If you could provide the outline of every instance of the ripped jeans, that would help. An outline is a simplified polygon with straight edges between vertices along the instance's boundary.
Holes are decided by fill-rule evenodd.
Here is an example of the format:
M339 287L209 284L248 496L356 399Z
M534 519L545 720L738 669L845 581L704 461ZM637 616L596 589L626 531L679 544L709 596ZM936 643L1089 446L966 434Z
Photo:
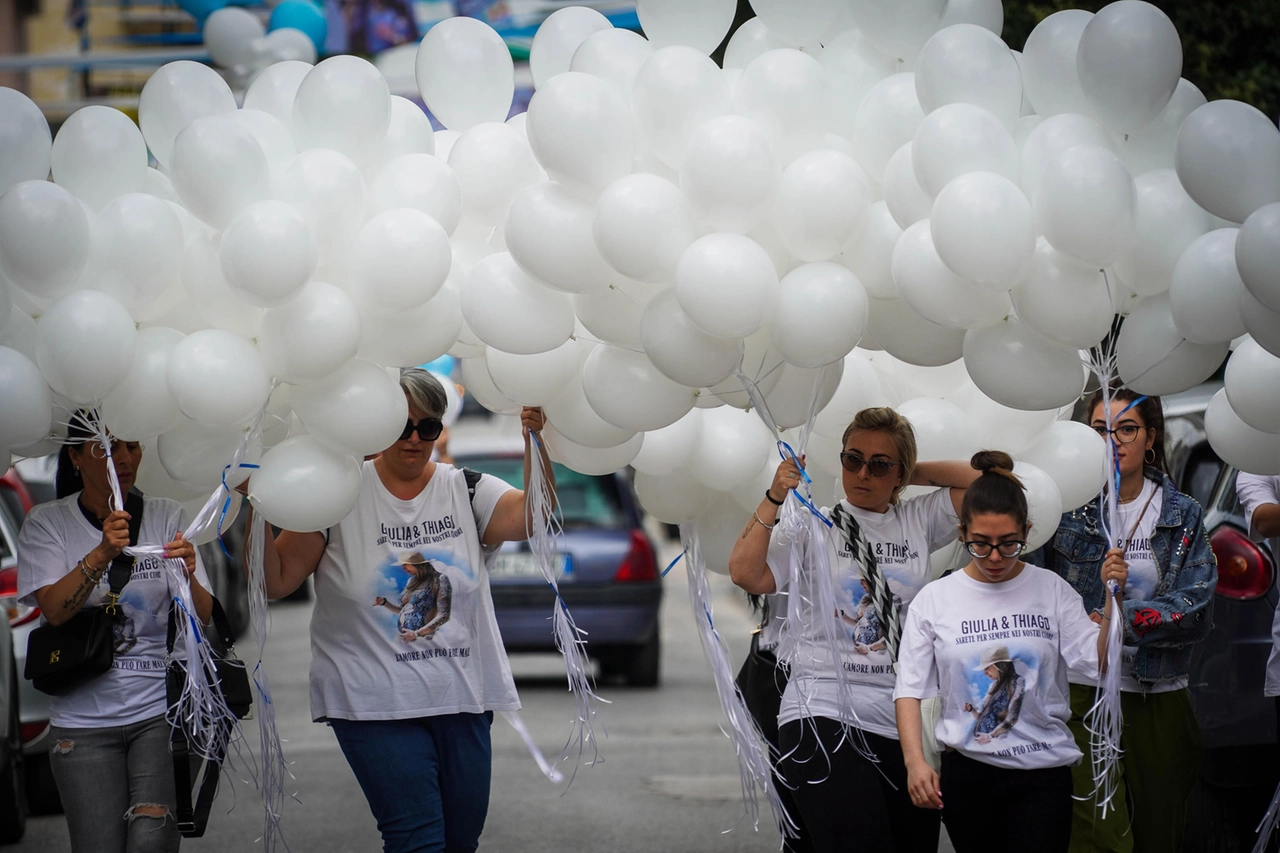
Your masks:
M173 814L176 809L173 763L169 747L170 725L162 715L131 725L93 729L51 727L50 763L65 811L73 853L175 853L181 840Z

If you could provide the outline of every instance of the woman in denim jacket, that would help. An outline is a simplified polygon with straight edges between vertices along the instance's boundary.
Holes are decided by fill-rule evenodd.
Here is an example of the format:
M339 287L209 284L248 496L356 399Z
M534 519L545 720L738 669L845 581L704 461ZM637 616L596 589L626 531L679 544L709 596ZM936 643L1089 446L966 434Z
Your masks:
M1113 434L1118 452L1121 548L1111 549L1100 521L1100 496L1079 509L1064 514L1051 544L1025 559L1057 572L1078 592L1095 621L1104 604L1104 588L1099 579L1100 565L1111 555L1126 562L1130 577L1123 591L1124 639L1121 704L1123 716L1121 787L1105 820L1091 797L1093 787L1088 760L1073 769L1075 802L1071 850L1127 852L1181 850L1187 801L1195 780L1202 750L1200 731L1186 688L1193 647L1209 633L1217 570L1197 501L1179 491L1165 472L1163 415L1160 399L1120 389L1112 395ZM1082 752L1089 753L1089 737L1082 720L1095 699L1095 673L1071 672L1072 729ZM1088 410L1091 426L1106 436L1107 423L1100 392L1091 399Z

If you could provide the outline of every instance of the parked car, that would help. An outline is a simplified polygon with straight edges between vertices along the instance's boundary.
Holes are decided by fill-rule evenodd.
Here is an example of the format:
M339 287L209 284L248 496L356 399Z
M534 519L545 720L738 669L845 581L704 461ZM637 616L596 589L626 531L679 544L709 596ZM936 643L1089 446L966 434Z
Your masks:
M40 610L18 604L16 559L0 568L0 604L6 609L13 638L13 655L17 666L20 715L20 735L25 762L27 800L32 814L60 813L62 808L48 760L49 697L38 690L20 674L24 671L28 636L39 624ZM223 605L236 636L247 630L249 620L247 585L241 557L244 532L243 517L238 517L224 532L225 552L216 540L200 546L200 555L216 596ZM35 504L54 499L55 456L21 460L0 479L0 524L7 524L12 536L12 552L16 554L17 535L28 511Z
M0 844L14 844L23 837L29 809L27 799L27 782L23 747L20 679L13 632L8 620L0 620ZM11 604L14 600L9 586L16 587L16 540L17 528L12 522L15 514L13 509L18 489L7 475L0 482L0 600L12 614Z
M627 477L622 472L601 476L584 475L553 464L563 525L561 594L578 627L586 632L588 654L600 662L602 677L621 677L632 686L656 686L660 678L660 636L659 617L662 589L654 545L642 527L642 514ZM506 543L494 558L489 576L499 629L508 652L556 650L551 619L555 599L526 542ZM456 464L501 478L517 488L523 488L523 441L517 437L465 441L456 437L450 444Z
M1189 676L1190 696L1201 726L1204 749L1197 785L1191 800L1184 850L1206 853L1249 853L1256 839L1254 831L1280 778L1280 751L1277 747L1275 700L1262 696L1266 664L1271 647L1271 624L1277 602L1276 559L1266 545L1250 542L1235 491L1236 469L1220 459L1207 442L1203 415L1209 401L1222 384L1208 383L1184 393L1164 397L1169 473L1181 491L1194 497L1204 509L1204 524L1218 562L1218 582L1212 615L1213 627L1204 642L1197 644Z

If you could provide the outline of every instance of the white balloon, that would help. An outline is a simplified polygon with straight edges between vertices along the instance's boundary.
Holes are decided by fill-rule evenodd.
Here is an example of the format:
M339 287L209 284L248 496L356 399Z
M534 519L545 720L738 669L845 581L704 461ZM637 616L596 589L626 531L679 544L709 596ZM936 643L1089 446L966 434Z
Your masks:
M1091 12L1078 9L1070 9L1054 13L1043 19L1028 36L1022 55L1023 83L1027 97L1037 114L1048 117L1062 113L1092 114L1092 108L1084 94L1077 69L1077 55L1084 30L1094 16Z
M318 57L316 45L307 34L297 28L283 27L267 33L262 39L261 50L269 56L274 64L286 61L294 61L313 65Z
M602 419L591 406L584 392L581 375L575 374L559 395L544 407L548 421L557 431L577 444L602 449L623 444L633 437L634 431L616 426ZM580 344L585 356L594 346Z
M678 264L675 287L680 306L697 326L712 336L731 339L745 337L760 329L776 301L778 279L772 261L759 244L739 234L715 233L699 238L683 254Z
M51 153L52 179L97 211L113 199L125 194L142 190L147 166L147 148L141 132L129 117L117 109L99 105L90 105L77 110L63 124L53 142Z
M462 334L464 326L458 291L447 282L436 295L418 307L393 314L377 314L369 313L361 315L361 338L358 353L360 357L388 367L411 367L432 361L451 350Z
M1259 431L1244 422L1232 408L1225 388L1218 391L1211 400L1204 414L1205 430L1213 450L1228 463L1248 473L1270 475L1280 473L1280 434Z
M446 162L431 154L411 153L390 160L379 172L368 187L369 213L374 216L396 208L412 208L432 216L450 235L457 227L462 215L462 190L456 174Z
M864 286L871 298L882 300L897 299L900 295L892 276L892 258L894 249L903 232L891 213L886 201L882 200L871 205L862 231L835 260L850 269Z
M866 291L853 273L843 266L830 262L804 265L793 270L780 281L778 307L770 322L774 347L790 364L806 368L816 368L842 360L857 344L866 330L869 307Z
M435 219L418 209L392 209L374 216L362 228L352 246L349 261L348 290L363 312L373 314L388 314L418 307L436 295L445 282L452 264L452 253L447 233Z
M909 422L915 435L918 461L968 459L981 448L977 428L966 412L953 402L933 397L915 397L896 406L898 413Z
M593 410L604 420L621 428L635 432L658 429L676 422L693 408L695 391L672 380L659 371L646 355L607 345L601 345L594 348L583 363L582 376L583 390Z
M174 479L163 467L158 450L158 437L142 455L142 459L136 472L134 486L148 496L167 498L184 502L200 500L201 506L209 497L210 488L198 488L185 482ZM227 462L232 458L228 455Z
M249 131L258 142L266 156L270 174L274 176L278 174L290 163L297 153L297 148L287 124L275 116L262 110L242 109L228 115L231 119Z
M292 407L310 434L356 456L366 456L382 452L398 440L408 416L408 403L397 379L383 367L358 359L351 359L337 370L319 379L299 383L292 388Z
M934 323L955 328L974 328L991 323L1009 314L1011 307L1007 293L996 289L971 283L957 275L942 261L933 243L930 220L921 220L906 230L894 249L892 265L893 278L904 300L923 317ZM873 321L870 326L874 336L877 326Z
M513 127L500 123L482 123L471 127L461 136L447 153L448 164L453 170L460 186L464 213L486 223L496 224L502 222L512 201L521 190L539 180L541 172L528 140Z
M1076 59L1076 69L1082 91L1105 125L1119 133L1142 128L1155 119L1168 103L1177 86L1182 68L1182 47L1176 27L1166 14L1154 5L1140 0L1120 0L1105 7L1088 22L1081 34Z
M783 48L764 52L745 68L733 93L733 111L758 123L769 136L780 162L788 163L800 154L817 146L826 132L829 85L825 68L812 56L797 50Z
M212 11L204 20L202 28L203 41L213 63L220 67L229 69L239 65L251 64L256 58L253 48L253 42L264 37L267 32L260 18L244 8L225 6Z
M889 158L905 144L911 141L925 116L919 103L912 73L902 73L889 76L875 85L868 93L858 108L854 121L854 134L852 138L859 162L873 182L881 183Z
M868 331L863 340L864 347L873 344L895 357L912 364L923 366L938 366L952 363L961 357L966 330L942 325L925 318L915 311L905 299L871 299L869 305Z
M1270 433L1280 433L1280 358L1269 352L1251 339L1247 339L1238 346L1227 363L1225 375L1225 388L1232 408L1244 422L1255 429Z
M571 441L561 435L552 427L546 427L542 434L551 459L564 465L572 470L585 474L595 476L610 474L626 467L640 450L644 437L638 433L622 444L608 448L594 448L581 445Z
M939 28L947 0L913 0L906 2L899 0L851 0L850 7L855 24L874 41L902 61L910 62L917 56L924 43Z
M742 485L757 473L760 461L770 450L773 442L768 430L756 414L727 406L703 411L703 428L689 470L702 484L719 491L730 491Z
M1110 151L1094 146L1080 145L1060 153L1049 162L1041 178L1034 202L1037 219L1045 237L1056 249L1101 266L1108 266L1122 256L1133 236L1136 193L1134 182L1119 158Z
M520 404L506 398L495 386L486 366L486 358L464 358L460 360L462 381L468 393L487 410L499 414L519 414L522 408Z
M1238 229L1226 228L1213 231L1198 238L1184 252L1173 269L1169 292L1170 305L1175 326L1191 343L1212 344L1231 341L1247 332L1238 309L1239 292L1245 288L1236 266L1235 249Z
M632 93L632 112L639 137L658 159L670 168L681 169L692 134L695 129L709 120L730 113L732 105L728 83L715 63L706 54L690 47L675 45L657 49L638 71Z
M132 365L136 347L136 328L126 309L108 295L96 291L77 290L55 301L40 318L37 325L36 362L53 390L77 405L91 404L102 399L123 380Z
M504 237L509 253L522 269L540 282L555 290L572 293L601 292L615 274L600 253L593 235L593 208L557 183L544 182L530 186L516 197L508 211L504 229Z
M287 60L272 64L258 75L249 86L244 98L243 109L248 110L258 110L268 113L287 125L292 121L293 104L299 86L311 69L312 63L295 60Z
M0 159L0 196L19 183L29 180L43 181L49 176L52 140L48 123L41 111L31 99L15 89L0 87L0 151L4 151L4 157Z
M1029 463L1017 461L1014 467L1014 473L1022 483L1026 491L1030 529L1027 538L1027 549L1033 550L1047 544L1052 538L1061 521L1064 506L1064 502L1056 483L1049 474Z
M764 328L742 340L743 352L741 360L741 371L747 380L755 385L759 394L765 395L771 392L780 380L785 361L772 345L772 339L769 329ZM742 380L736 373L727 379L708 387L708 391L725 403L744 410L751 409L755 404Z
M1191 113L1208 102L1198 86L1183 78L1178 84L1171 99L1155 119L1142 128L1124 134L1119 143L1119 150L1132 174L1136 176L1151 170L1174 168L1176 142L1180 126Z
M697 326L681 308L674 288L667 288L650 300L644 310L641 322L641 339L646 353L656 368L670 379L692 388L708 387L727 379L742 361L743 345L740 340L714 337Z
M630 30L610 27L590 34L578 47L571 59L569 70L590 74L610 83L629 104L635 80L640 69L654 51L653 44L643 36ZM646 34L652 39L654 35L646 30Z
M1042 410L1071 404L1080 397L1085 385L1085 373L1076 351L1047 337L1017 319L1008 318L990 326L972 329L966 333L963 348L966 368L977 387L993 400L1008 407L1026 410Z
M338 55L323 60L306 75L298 88L293 107L292 126L299 150L319 148L335 150L358 162L375 154L390 125L391 113L391 97L386 79L372 63L356 56Z
M647 513L662 523L683 524L691 521L704 511L716 493L692 477L685 468L668 474L658 475L638 472L634 481L637 498Z
M508 46L491 27L478 19L460 16L446 19L433 26L423 38L415 60L416 81L423 100L432 112L447 128L463 132L483 122L503 122L511 107L514 90L514 66Z
M1020 115L1023 91L1020 69L1011 51L999 37L998 32L970 23L957 23L939 30L924 46L917 61L915 83L921 107L927 114L947 104L964 103L978 105L996 116L1011 129Z
M934 198L923 190L916 175L912 155L913 143L907 142L890 159L885 170L883 185L884 201L898 227L898 232L931 215Z
M1025 277L1035 252L1036 230L1033 210L1025 195L1011 179L988 172L974 172L956 177L943 188L934 202L929 221L932 240L939 257L947 267L968 282L998 290L1008 290Z
M723 64L724 69L744 69L757 57L770 50L788 47L788 43L771 31L761 18L753 17L741 24L734 32L725 48Z
M310 226L319 250L320 263L324 264L343 256L366 220L366 196L365 183L358 167L347 157L335 151L318 149L299 152L273 184L275 197L296 207Z
M1131 251L1118 265L1126 283L1137 295L1151 295L1168 290L1175 266L1185 250L1212 227L1212 218L1188 196L1173 169L1159 169L1144 174L1135 179L1136 199L1134 239Z
M225 80L211 67L194 61L182 60L165 64L149 77L140 95L138 110L140 128L152 155L164 166L171 166L175 139L183 129L198 118L225 115L237 110L236 100Z
M174 186L183 205L201 220L218 230L225 229L235 214L251 204L267 198L270 191L270 178L266 156L253 134L227 116L196 118L178 133L173 145L170 172Z
M484 360L493 383L504 396L513 401L528 406L540 406L551 401L562 392L571 379L582 370L583 354L576 341L571 340L547 352L524 355L506 353L491 347L486 349Z
M89 218L83 206L66 190L45 180L31 180L17 184L0 197L0 274L25 292L43 299L55 299L69 292L81 275L90 254L91 238Z
M693 210L695 217L712 229L745 233L756 227L767 215L780 176L772 145L765 131L754 122L741 116L725 115L708 120L694 129L688 140L687 151L680 168L680 185Z
M85 276L84 283L109 294L130 309L140 308L158 297L179 280L184 248L184 236L181 221L167 202L143 193L129 193L106 204L94 223L90 273Z
M281 306L298 295L316 270L319 255L316 240L305 218L295 207L285 202L268 200L251 204L238 213L226 227L219 249L220 265L227 284L234 293L249 304L264 308Z
M1260 303L1245 287L1239 291L1237 306L1251 337L1262 347L1273 354L1280 355L1280 311L1274 311ZM0 334L0 342L4 341L3 334ZM15 317L21 312L15 311Z
M591 198L615 180L631 171L635 145L631 115L623 98L610 84L592 75L570 71L556 76L539 88L530 102L526 124L529 145L540 164L552 178Z
M362 481L361 466L358 459L329 447L309 436L298 436L284 440L264 455L259 469L254 473L249 494L251 505L269 522L283 529L304 532L327 530L347 516L358 500Z
M623 279L612 282L607 290L598 293L574 295L572 301L578 319L590 334L604 342L633 348L641 346L641 320L647 306L657 293L667 288L663 285L652 285Z
M1235 258L1238 271L1243 283L1253 298L1262 303L1272 311L1280 311L1280 202L1262 206L1245 220L1238 233L1235 249Z
M837 361L818 368L804 368L788 363L783 365L778 383L765 397L765 401L772 416L776 427L781 430L801 427L808 422L813 407L820 409L830 401L839 385L843 371L843 362Z
M435 134L429 118L418 105L404 97L391 95L391 116L386 136L376 159L379 165L378 172L387 163L399 157L412 154L431 155L435 154Z
M483 258L473 268L468 285L461 294L462 311L469 327L487 344L511 353L530 354L554 349L566 341L573 332L573 310L568 295L555 292L541 285L521 270L509 253L500 253Z
M51 430L53 398L49 388L37 365L22 353L7 346L0 346L0 395L6 402L0 410L0 447L21 447L40 441Z
M1251 105L1224 99L1205 104L1192 112L1180 126L1175 149L1175 164L1179 179L1193 200L1212 214L1239 224L1262 206L1280 201L1280 170L1274 167L1280 159L1280 131L1272 120Z
M993 172L1015 182L1018 178L1018 151L1012 135L998 117L981 107L963 103L951 103L943 106L928 114L915 132L911 156L916 175L922 189L931 196L937 196L952 179L971 171Z
M623 177L608 186L597 201L592 220L592 234L599 253L612 269L630 278L657 283L673 281L679 257L698 236L689 209L679 189L670 182L657 176L639 173Z
M313 281L306 284L294 298L265 312L257 344L269 375L293 384L326 376L356 355L361 338L360 316L351 297L340 289L324 282Z
M1141 299L1128 315L1117 339L1116 350L1118 373L1126 386L1139 393L1162 396L1186 390L1205 380L1216 371L1228 354L1229 342L1203 345L1187 341L1174 323L1169 295L1160 294Z
M702 427L702 410L694 409L672 424L657 430L646 432L641 448L631 463L637 472L654 475L670 474L687 466L695 451Z
M872 196L865 174L856 161L848 155L831 149L821 149L797 156L784 170L779 181L774 210L774 223L785 247L800 260L811 263L829 259L836 255L864 225Z
M1103 272L1097 268L1059 252L1041 238L1037 241L1029 275L1012 289L1012 300L1020 319L1052 339L1077 348L1087 348L1097 345L1110 330L1114 315L1111 290Z
M1106 480L1106 442L1088 425L1073 421L1055 421L1048 426L1030 447L1018 454L1019 460L1041 469L1053 479L1060 491L1064 511L1068 512L1083 506L1099 494Z
M114 437L128 441L140 441L163 433L181 423L182 414L168 387L167 368L173 349L184 337L180 331L163 327L151 327L138 331L133 363L124 378L105 398L100 409L103 423Z
M841 380L828 404L821 409L814 421L813 432L831 439L839 440L857 413L863 409L886 405L888 401L881 388L878 376L866 357L855 351L844 358Z
M529 55L529 66L535 89L539 88L553 76L569 71L572 58L581 44L595 32L614 28L611 22L597 10L583 6L571 6L556 10L540 24L534 36Z
M980 26L998 36L1002 34L1004 18L1001 0L948 0L940 25L939 30L962 23Z
M737 4L731 0L703 0L697 3L689 3L684 0L637 0L636 9L644 33L655 46L685 45L694 48L705 54L710 54L722 41L733 23Z
M1060 154L1070 148L1081 145L1097 146L1115 152L1115 145L1111 136L1089 117L1074 113L1064 113L1044 118L1030 130L1021 148L1020 176L1019 183L1033 204L1038 196L1041 179L1048 164Z
M211 326L233 332L245 338L256 338L262 322L263 310L246 302L231 290L223 274L216 241L211 235L196 235L187 245L182 264L183 290L198 315Z
M242 468L238 471L224 471L233 459L245 433L241 426L214 425L183 419L180 423L158 436L156 457L161 464L163 472L176 481L179 488L211 489L221 484L224 476L228 485L234 488L249 478L252 469ZM249 442L242 463L255 464L261 456L261 445L257 442Z
M170 353L166 373L169 391L183 414L194 420L218 426L233 426L245 424L265 405L270 393L270 380L257 349L249 342L231 332L213 329L193 333L175 344Z

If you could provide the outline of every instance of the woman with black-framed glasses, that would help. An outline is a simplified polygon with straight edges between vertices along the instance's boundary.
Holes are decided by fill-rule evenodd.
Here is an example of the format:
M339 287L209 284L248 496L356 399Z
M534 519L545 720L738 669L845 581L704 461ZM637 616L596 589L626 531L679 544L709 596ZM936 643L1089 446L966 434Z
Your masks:
M925 587L916 597L904 626L895 693L897 723L908 773L907 793L915 805L941 814L957 853L985 853L989 851L1066 851L1071 832L1072 776L1069 767L1081 762L1082 755L1069 728L1067 670L1097 668L1104 632L1084 613L1079 595L1062 578L1020 560L1029 528L1026 496L1007 453L984 451L973 456L972 465L983 474L967 489L960 512L960 533L972 560L961 570ZM922 736L921 699L940 696L942 712L936 726L936 740L945 750L940 775L926 759ZM1125 581L1124 566L1109 563L1100 571L1100 580ZM1110 601L1099 621L1111 618Z
M1150 852L1181 849L1189 796L1195 784L1202 750L1200 730L1187 689L1192 652L1208 634L1217 572L1198 503L1178 490L1166 472L1162 401L1122 387L1112 392L1109 417L1099 390L1085 408L1090 425L1111 442L1119 475L1118 502L1121 546L1112 549L1102 519L1103 495L1062 517L1053 541L1027 559L1060 574L1081 595L1086 611L1096 619L1106 597L1098 568L1124 566L1129 580L1122 585L1124 638L1121 680L1122 737L1121 786L1105 818L1092 797L1094 786L1087 762L1074 770L1075 796L1071 851ZM1089 736L1082 719L1095 700L1095 681L1088 671L1071 673L1072 729L1080 749L1089 750Z
M807 838L819 852L848 849L850 803L857 803L859 839L868 850L937 851L939 832L938 816L915 809L906 795L906 770L898 740L893 703L894 667L902 619L913 598L931 578L930 553L956 540L958 509L966 488L978 475L968 462L918 462L914 433L909 422L891 408L872 408L859 412L844 434L841 453L843 500L825 513L835 522L826 542L826 565L831 566L836 607L834 613L808 613L805 627L783 633L783 658L795 661L781 701L778 722L779 767L800 811ZM752 594L789 593L789 546L771 534L786 493L800 483L800 471L793 461L784 461L730 556L733 581ZM840 661L833 661L819 620L829 620L840 645ZM900 499L907 485L944 487L912 499ZM836 665L852 688L850 708L841 701ZM861 754L853 744L865 740L878 762Z

